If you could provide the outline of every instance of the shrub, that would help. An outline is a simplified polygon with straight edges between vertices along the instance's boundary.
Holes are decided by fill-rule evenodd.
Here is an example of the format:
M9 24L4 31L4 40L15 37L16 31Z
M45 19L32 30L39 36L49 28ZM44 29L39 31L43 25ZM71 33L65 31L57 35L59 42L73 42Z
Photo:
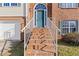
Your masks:
M79 33L69 33L67 34L62 36L62 38L65 42L70 43L72 43L79 44Z

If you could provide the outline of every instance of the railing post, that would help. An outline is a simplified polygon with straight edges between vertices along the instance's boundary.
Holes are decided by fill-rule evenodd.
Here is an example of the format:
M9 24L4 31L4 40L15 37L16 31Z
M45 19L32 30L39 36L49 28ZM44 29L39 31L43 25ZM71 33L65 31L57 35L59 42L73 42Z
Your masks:
M58 43L57 45L58 40L57 42L58 38L58 30L56 28L56 57L58 54L58 48L57 50L58 46L57 47Z
M27 45L25 44L27 44L26 41L26 30L24 30L24 45L25 43L24 48L25 49Z

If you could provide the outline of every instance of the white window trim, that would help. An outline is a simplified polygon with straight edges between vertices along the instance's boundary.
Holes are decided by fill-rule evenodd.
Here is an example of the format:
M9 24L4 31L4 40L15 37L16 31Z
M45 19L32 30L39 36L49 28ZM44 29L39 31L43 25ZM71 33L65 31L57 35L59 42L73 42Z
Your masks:
M78 3L59 3L59 7L62 8L78 8Z
M75 27L70 27L70 25L72 20L71 21L69 20L68 24L69 26L68 27L62 27L62 24L61 23L62 21L60 23L61 34L65 34L65 33L62 33L62 29L64 29L64 28L68 28L69 30L68 32L71 33L71 30L70 30L71 28L75 28ZM75 22L75 25L78 22L74 21ZM78 28L79 29L79 27ZM78 31L79 32L79 30ZM79 25L79 24L78 24ZM77 30L76 31L77 31Z

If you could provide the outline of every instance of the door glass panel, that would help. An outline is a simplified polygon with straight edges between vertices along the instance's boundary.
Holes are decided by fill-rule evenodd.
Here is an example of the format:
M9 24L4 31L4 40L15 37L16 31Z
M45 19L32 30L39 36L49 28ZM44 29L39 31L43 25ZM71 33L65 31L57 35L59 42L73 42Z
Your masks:
M76 28L70 28L70 32L76 32Z
M70 32L76 32L77 30L77 26L76 21L70 21Z
M76 21L70 21L70 27L76 27Z
M69 32L69 28L62 28L62 34L67 34Z
M44 11L42 10L38 10L37 13L37 27L44 27Z

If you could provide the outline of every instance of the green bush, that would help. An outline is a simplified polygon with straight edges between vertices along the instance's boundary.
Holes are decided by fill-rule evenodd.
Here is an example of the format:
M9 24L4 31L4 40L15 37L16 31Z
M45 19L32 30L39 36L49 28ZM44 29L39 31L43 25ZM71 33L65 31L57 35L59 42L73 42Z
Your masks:
M75 44L79 45L79 33L69 33L67 34L62 36L62 38L65 42Z

